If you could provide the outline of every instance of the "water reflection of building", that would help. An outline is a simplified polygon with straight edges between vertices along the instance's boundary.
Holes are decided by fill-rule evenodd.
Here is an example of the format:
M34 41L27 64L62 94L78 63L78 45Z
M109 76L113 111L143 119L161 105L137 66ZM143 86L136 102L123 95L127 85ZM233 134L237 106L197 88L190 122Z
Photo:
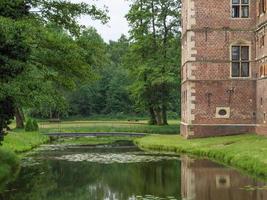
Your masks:
M267 189L263 188L264 184L256 181L246 176L241 174L237 171L233 169L225 168L220 165L214 163L207 160L195 160L186 156L181 158L182 164L182 199L185 200L267 200ZM247 187L252 186L254 187Z

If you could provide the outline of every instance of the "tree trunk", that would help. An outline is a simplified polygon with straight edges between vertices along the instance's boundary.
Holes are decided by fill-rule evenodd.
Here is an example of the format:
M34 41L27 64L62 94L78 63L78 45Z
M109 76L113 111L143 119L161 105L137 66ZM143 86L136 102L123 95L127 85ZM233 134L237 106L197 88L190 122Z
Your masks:
M153 36L154 42L153 40L154 43L154 47L156 51L157 42L156 39L157 39L156 36L156 28L155 19L156 21L155 17L155 13L154 0L151 1L152 16L152 22Z
M16 128L24 128L24 115L22 109L21 110L18 106L15 110L16 125Z
M157 124L158 125L162 126L163 124L163 122L162 113L160 108L156 108L154 111L155 113Z
M151 105L149 108L150 119L149 124L152 125L156 125L157 123L156 117L154 111L153 107Z
M167 109L167 106L164 104L163 103L162 110L163 124L164 125L168 125Z

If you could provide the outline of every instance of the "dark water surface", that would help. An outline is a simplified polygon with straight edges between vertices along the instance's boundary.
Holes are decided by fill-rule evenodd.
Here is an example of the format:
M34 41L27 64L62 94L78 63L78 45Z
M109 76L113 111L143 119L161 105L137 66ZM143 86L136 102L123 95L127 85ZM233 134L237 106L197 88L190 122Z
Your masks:
M0 195L0 200L134 200L143 199L182 200L267 200L267 185L241 174L237 171L214 163L207 160L198 160L192 159L186 156L178 157L170 155L153 154L143 152L134 147L128 147L124 146L116 147L105 146L97 147L85 147L43 146L42 148L27 157L23 162L23 166L17 180L9 185L7 191Z

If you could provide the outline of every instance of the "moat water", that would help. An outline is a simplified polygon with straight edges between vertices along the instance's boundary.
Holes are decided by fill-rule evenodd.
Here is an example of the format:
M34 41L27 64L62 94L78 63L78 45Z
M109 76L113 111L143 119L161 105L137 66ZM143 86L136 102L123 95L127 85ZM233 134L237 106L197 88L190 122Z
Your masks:
M207 160L193 159L187 156L164 155L155 153L150 153L144 152L133 146L126 145L118 146L99 146L95 147L77 146L73 146L47 145L30 154L24 159L20 173L16 180L8 185L4 193L0 194L0 200L140 200L149 200L153 199L162 200L267 200L267 183L262 182L240 173L239 171L229 168L223 166Z

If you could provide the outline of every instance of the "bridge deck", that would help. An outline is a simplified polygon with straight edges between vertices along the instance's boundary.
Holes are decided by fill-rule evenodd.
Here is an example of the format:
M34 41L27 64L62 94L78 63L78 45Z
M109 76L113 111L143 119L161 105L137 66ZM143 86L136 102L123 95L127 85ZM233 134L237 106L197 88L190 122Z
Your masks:
M43 134L52 137L95 137L104 136L102 137L111 136L119 136L136 137L142 137L148 135L145 133L134 133L114 132L109 132L111 133L106 132L101 133L97 133L91 132L93 133L47 133Z

